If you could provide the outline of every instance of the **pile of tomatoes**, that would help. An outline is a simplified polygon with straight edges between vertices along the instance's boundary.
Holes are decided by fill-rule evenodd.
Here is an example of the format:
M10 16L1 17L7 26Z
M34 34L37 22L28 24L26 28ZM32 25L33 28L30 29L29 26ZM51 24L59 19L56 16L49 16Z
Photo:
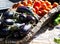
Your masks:
M21 2L17 2L19 3L13 5L13 8L16 8L20 6L25 6L29 7L27 6L32 7L34 8L32 9L33 11L34 12L40 16L44 16L46 14L53 8L58 6L59 4L56 2L55 2L52 4L50 4L52 3L46 0L45 1L43 0L25 0Z
M53 8L59 5L57 4L59 3L54 2L52 5L49 1L36 1L33 6L33 11L39 15L39 16L43 16L49 12L47 11L49 11Z

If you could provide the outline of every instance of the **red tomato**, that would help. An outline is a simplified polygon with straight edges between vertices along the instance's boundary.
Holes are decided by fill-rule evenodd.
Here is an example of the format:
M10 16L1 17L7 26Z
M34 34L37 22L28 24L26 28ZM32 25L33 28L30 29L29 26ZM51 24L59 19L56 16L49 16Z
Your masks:
M39 7L35 6L35 10L38 11L39 9Z
M18 4L15 4L11 7L13 8L17 8L18 6Z
M41 10L41 14L42 12L41 16L43 16L49 11L45 10Z
M32 0L28 0L28 2L27 0L28 4L32 4Z
M42 3L42 8L45 9L46 9L47 5L44 3L43 5Z
M48 8L52 9L52 6L50 2L49 1L45 1L45 2L48 7Z
M41 6L39 9L39 11L43 10L45 9Z
M20 6L24 6L23 3L22 5L20 1L18 4L18 8Z
M46 10L48 11L52 10L51 9L47 7Z
M41 11L37 11L37 13L40 17L42 13Z
M52 4L48 1L45 1L45 2L47 6L51 5Z
M43 10L45 14L49 12L47 10Z
M27 2L25 1L23 1L23 5L26 6L27 6Z
M21 2L14 4L12 8L18 8L19 6L23 6L25 5L21 4Z
M34 8L35 6L40 7L41 5L42 4L38 1L36 1L33 6Z
M58 6L59 4L55 2L54 1L53 8Z
M53 6L51 5L49 5L48 8L52 9Z
M33 7L33 12L37 13L36 12L36 9L34 8Z
M31 7L32 5L31 4L27 4L27 6Z
M43 4L46 2L40 0L40 3Z
M38 1L39 0L34 0L34 2Z

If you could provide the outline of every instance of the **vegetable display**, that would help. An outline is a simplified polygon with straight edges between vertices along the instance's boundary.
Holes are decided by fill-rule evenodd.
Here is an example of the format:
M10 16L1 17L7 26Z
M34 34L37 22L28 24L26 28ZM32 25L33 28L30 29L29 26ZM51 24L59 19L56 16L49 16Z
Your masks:
M54 2L53 6L49 1L36 1L33 6L34 10L35 8L34 12L38 14L39 16L43 16L48 13L51 9L58 6L58 3Z
M20 6L16 10L13 11L12 10L9 10L3 13L3 15L1 15L1 19L0 20L1 23L0 25L1 27L0 27L0 31L1 32L0 35L1 35L1 37L5 37L11 34L11 36L10 37L15 38L17 39L20 38L21 39L28 34L27 33L30 31L31 28L33 28L37 23L39 18L38 17L37 18L34 16L34 13L28 9L27 7L24 6ZM38 18L38 19L37 18Z
M40 16L44 16L46 14L53 8L57 7L59 4L56 2L55 1L52 5L51 3L52 2L50 2L46 0L47 1L39 0L26 0L28 1L25 0L25 1L17 3L18 4L14 4L12 8L18 8L16 7L23 6L32 7L32 11Z
M0 16L0 34L1 36L0 37L6 37L7 36L10 35L9 38L11 37L11 40L13 37L14 39L19 39L20 38L20 39L23 39L23 37L25 37L29 33L30 29L32 29L33 27L36 26L36 25L39 21L41 17L43 17L46 14L47 14L51 9L57 7L59 4L55 2L52 4L49 1L43 1L43 0L24 0L25 1L19 2L14 4L10 9L9 9ZM55 24L59 24L60 23L60 13L59 16L54 21ZM11 34L11 35L10 35Z

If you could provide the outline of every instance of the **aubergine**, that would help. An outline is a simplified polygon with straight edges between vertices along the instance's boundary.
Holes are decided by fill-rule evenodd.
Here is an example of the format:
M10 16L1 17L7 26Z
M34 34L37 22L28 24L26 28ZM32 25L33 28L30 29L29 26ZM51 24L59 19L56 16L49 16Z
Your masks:
M0 30L0 37L5 37L9 35L10 33L10 31L6 28L2 28L2 30Z
M27 31L32 28L32 25L30 24L26 25L25 25L23 29L23 30Z
M18 7L16 11L18 12L25 13L25 12L30 15L34 16L35 15L31 12L33 11L31 11L25 6L21 6L19 7Z
M2 24L0 26L2 26L2 28L0 28L1 30L0 30L1 31L1 34L0 35L6 36L8 35L11 34L12 31L12 35L11 35L13 38L19 38L19 37L22 38L25 37L29 31L32 28L33 23L35 23L37 21L37 18L34 16L34 13L28 9L27 7L22 6L17 8L17 10L16 10L17 12L16 12L17 14L15 15L15 13L13 11L7 11L3 15L2 17L4 18L2 19ZM26 14L24 14L25 12ZM18 13L18 12L20 12ZM31 22L33 22L31 23ZM31 24L32 24L32 25ZM10 32L10 33L9 33ZM5 33L5 34L4 34Z
M3 15L4 19L11 18L13 18L13 12L11 11L6 11Z
M12 33L10 37L11 41L12 39L15 40L21 39L21 36L20 36L18 31L16 31Z
M14 24L14 20L12 19L8 19L4 20L4 23L7 25L13 25Z
M24 14L19 14L19 19L20 23L25 23L26 21L26 16L25 18Z
M25 37L29 32L29 30L30 30L32 25L30 24L26 25L23 25L18 32L19 32L20 38L21 39Z
M21 6L19 7L18 7L16 11L20 13L20 12L23 13L27 13L29 15L33 16L36 20L37 23L38 19L37 19L35 15L34 17L34 13L26 7L25 6Z
M26 24L22 24L16 23L16 27L20 29L12 30L14 29L10 30L13 32L10 37L11 40L13 38L15 40L21 39L26 36L27 33L28 32L23 29L25 25ZM14 26L13 28L15 28Z
M22 32L22 35L29 33L28 32L32 27L32 25L30 24L25 25L21 26L20 31L19 31L21 35Z
M20 23L17 23L13 24L10 28L11 31L20 30L21 27L25 25L25 23L21 24Z
M10 37L9 35L10 40L20 40L24 38L27 34L26 33L22 33L22 30L21 32L19 31L14 31L11 35Z
M15 23L15 26L19 27L25 25L25 23L19 24L21 23Z
M0 30L4 27L2 21L0 21Z
M26 20L27 24L29 22L33 24L35 22L35 18L33 16L29 15L27 15Z
M2 24L2 20L0 20L0 26Z

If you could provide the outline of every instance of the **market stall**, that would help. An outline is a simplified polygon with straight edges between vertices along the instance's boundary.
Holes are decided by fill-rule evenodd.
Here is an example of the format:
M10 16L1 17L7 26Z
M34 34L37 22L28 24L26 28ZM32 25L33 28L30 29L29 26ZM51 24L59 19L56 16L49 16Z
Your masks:
M30 39L34 37L38 31L46 25L48 24L48 26L52 27L52 28L57 25L60 24L60 7L59 3L56 2L52 3L46 0L45 1L41 0L33 0L35 1L29 0L24 0L26 1L21 1L14 4L13 5L13 6L7 9L2 11L1 9L0 20L0 33L1 43L4 44L4 43L9 44L14 44L12 43L17 44L24 44L30 41Z

